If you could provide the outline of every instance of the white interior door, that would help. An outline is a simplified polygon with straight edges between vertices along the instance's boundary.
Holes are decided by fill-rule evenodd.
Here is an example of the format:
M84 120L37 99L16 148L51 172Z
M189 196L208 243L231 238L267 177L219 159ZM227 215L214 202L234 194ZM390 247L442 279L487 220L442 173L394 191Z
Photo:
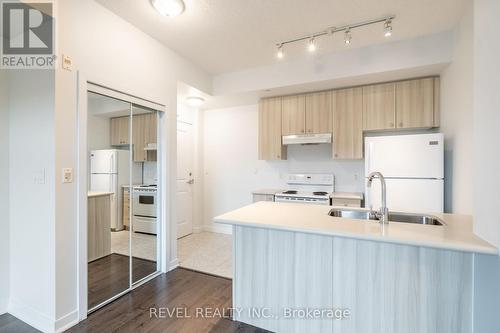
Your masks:
M194 178L193 174L194 158L194 140L193 125L185 122L178 122L177 125L177 237L180 238L192 233L193 227L193 188Z

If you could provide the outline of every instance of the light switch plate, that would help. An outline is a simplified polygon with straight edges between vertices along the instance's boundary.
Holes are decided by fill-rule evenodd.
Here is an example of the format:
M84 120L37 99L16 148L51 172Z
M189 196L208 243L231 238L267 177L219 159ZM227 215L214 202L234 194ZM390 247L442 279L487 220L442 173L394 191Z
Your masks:
M45 169L41 169L33 172L33 183L37 185L44 185L45 183Z
M72 59L67 55L63 55L62 64L63 69L70 71L72 71Z
M73 181L73 169L71 168L63 168L63 183L72 183Z

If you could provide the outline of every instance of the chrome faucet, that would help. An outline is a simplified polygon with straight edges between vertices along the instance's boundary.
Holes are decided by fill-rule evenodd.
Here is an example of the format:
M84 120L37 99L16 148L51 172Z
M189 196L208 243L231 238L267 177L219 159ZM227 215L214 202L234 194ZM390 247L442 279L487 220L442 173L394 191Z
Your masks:
M373 172L369 174L367 183L367 187L371 187L373 179L375 178L379 178L381 183L381 204L380 211L374 214L376 215L376 216L379 220L381 224L386 224L389 222L388 219L388 215L389 211L386 204L386 184L384 176L379 172Z

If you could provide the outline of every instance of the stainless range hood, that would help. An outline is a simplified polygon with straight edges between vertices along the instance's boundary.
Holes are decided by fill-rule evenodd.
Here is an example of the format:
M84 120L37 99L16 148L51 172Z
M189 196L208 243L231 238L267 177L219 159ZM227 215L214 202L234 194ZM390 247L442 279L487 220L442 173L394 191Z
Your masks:
M323 133L321 134L309 134L291 135L287 135L282 137L283 145L301 144L302 145L315 144L332 143L332 133Z

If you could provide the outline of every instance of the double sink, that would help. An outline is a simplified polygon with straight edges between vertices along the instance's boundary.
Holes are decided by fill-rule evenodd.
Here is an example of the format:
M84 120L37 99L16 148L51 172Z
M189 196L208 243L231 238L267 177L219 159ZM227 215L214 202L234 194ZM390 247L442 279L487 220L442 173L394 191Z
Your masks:
M442 220L434 216L430 215L418 214L395 212L389 212L388 217L389 222L397 222L417 224L428 225L434 225L441 226L445 224ZM335 217L354 219L379 221L376 213L372 211L369 211L350 209L335 208L330 210L329 215Z

